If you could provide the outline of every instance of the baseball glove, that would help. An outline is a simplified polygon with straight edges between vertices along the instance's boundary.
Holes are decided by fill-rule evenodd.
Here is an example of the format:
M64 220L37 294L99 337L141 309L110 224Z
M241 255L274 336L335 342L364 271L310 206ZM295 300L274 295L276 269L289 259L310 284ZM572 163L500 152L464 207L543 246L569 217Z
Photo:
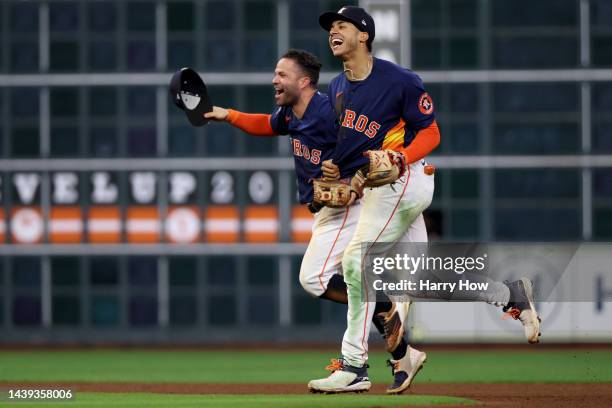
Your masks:
M351 185L345 180L327 180L323 178L313 180L313 207L318 208L325 206L333 208L341 208L347 206L351 197Z
M363 154L369 158L369 164L367 172L367 178L365 182L365 187L376 187L392 183L402 176L405 170L405 161L404 157L401 153L391 150L369 150Z

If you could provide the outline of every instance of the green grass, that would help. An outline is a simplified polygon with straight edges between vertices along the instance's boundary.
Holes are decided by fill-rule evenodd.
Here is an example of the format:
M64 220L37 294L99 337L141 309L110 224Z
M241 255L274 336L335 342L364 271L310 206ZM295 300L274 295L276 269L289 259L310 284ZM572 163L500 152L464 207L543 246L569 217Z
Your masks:
M355 408L378 407L397 407L440 404L472 404L476 401L454 397L423 396L413 395L392 396L359 394L335 395L232 395L178 395L135 393L124 394L116 393L78 393L73 401L62 403L43 403L39 402L31 403L21 402L13 405L20 408L63 407L76 408L89 407L190 407L215 408L219 407L280 408L290 407L295 408Z
M310 379L325 376L324 367L334 353L319 351L302 352L196 351L142 351L131 349L127 350L47 351L0 351L0 381L127 382L199 382L222 383L305 383ZM554 351L544 350L527 352L505 351L433 351L429 353L428 362L415 381L440 383L459 382L612 382L612 352L601 350L568 350ZM390 369L385 366L386 353L371 353L369 375L374 383L387 383L390 379Z

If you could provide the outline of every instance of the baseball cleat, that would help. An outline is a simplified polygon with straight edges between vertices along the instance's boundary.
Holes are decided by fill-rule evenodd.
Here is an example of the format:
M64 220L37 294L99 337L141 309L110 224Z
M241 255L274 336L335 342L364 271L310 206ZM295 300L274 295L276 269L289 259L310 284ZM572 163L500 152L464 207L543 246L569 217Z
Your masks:
M363 392L368 391L371 387L367 372L368 365L366 363L361 367L354 367L347 364L343 359L331 359L331 364L326 367L326 370L332 371L331 375L325 378L312 380L308 383L309 391L313 393L322 393L329 394L353 392Z
M503 309L505 313L505 317L511 317L516 320L520 320L524 328L525 335L529 343L539 343L540 329L540 324L541 320L536 311L533 293L533 284L531 280L527 278L522 278L519 280L511 282L506 281L504 282L510 290L510 301Z
M377 319L381 322L384 328L384 337L386 341L386 350L390 353L396 350L404 334L404 323L407 318L411 302L407 301L408 302L392 302L391 309L387 312L378 313L375 317Z
M394 379L394 383L385 391L389 394L399 394L409 388L414 378L421 369L426 361L427 357L426 353L410 347L409 346L406 354L401 360L387 360L387 365L391 366Z

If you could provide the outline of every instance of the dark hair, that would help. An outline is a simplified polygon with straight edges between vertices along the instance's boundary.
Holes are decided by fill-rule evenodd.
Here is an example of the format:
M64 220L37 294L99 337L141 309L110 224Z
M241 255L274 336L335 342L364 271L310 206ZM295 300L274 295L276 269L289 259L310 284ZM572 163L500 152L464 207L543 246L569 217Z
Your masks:
M368 52L372 52L372 44L373 40L370 38L370 34L369 37L367 41L366 40L366 44L368 51Z
M319 75L322 65L316 56L304 50L294 49L290 49L280 58L286 58L292 60L299 65L303 72L310 80L312 87L316 88L318 84Z

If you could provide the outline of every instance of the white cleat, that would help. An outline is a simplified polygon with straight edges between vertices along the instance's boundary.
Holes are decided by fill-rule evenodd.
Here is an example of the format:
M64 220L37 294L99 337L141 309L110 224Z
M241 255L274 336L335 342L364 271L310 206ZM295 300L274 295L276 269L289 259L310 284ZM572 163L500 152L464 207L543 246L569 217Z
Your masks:
M410 387L412 382L425 363L427 358L427 354L409 346L405 356L399 360L388 360L387 364L392 367L392 372L394 376L394 383L385 391L389 394L400 394Z
M360 368L347 365L343 359L332 359L330 365L325 368L328 370L333 371L331 375L325 378L312 380L307 385L311 393L324 393L329 394L353 392L366 392L372 387L367 374L367 364Z

